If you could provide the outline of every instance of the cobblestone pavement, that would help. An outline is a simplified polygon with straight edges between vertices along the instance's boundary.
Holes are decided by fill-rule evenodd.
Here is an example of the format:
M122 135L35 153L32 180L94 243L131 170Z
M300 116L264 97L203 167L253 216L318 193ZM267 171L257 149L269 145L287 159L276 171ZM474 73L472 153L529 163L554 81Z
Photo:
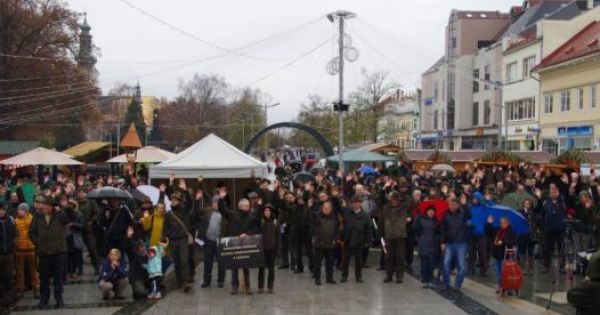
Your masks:
M551 311L545 309L553 278L550 274L526 277L524 287L519 297L507 297L501 300L495 296L493 282L493 271L486 277L470 277L465 282L462 292L422 289L418 279L407 274L402 284L391 283L387 284L382 283L384 273L373 268L364 269L364 283L356 283L351 275L347 284L339 283L340 272L336 270L335 277L339 284L324 284L320 287L316 286L308 273L295 274L289 270L276 270L275 294L256 294L256 270L252 270L251 283L254 294L250 296L230 296L230 275L228 271L226 280L227 284L225 288L214 287L206 289L200 288L200 279L195 283L193 293L187 294L180 291L170 292L159 302L149 301L136 302L131 299L130 290L126 291L126 301L102 301L100 293L95 284L95 277L90 273L85 273L80 282L69 282L65 287L66 308L59 310L37 311L34 306L37 302L29 292L21 299L12 313L21 315L38 314L100 315L117 314L233 314L302 314L416 314L420 315L437 314L575 314L574 310L566 304L564 293L566 289L563 277L559 280ZM377 266L378 252L370 256L370 266ZM197 267L197 280L202 278L202 262ZM91 272L88 264L85 271ZM418 260L414 269L418 268Z

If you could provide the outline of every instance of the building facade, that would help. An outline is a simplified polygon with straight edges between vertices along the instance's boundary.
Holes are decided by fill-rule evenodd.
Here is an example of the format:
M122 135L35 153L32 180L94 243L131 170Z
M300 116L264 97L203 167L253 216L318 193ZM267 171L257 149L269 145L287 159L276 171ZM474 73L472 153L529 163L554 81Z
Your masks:
M532 71L544 58L586 25L593 21L598 9L598 0L527 0L520 6L511 7L510 13L467 11L452 11L446 30L446 54L422 75L421 130L418 141L422 149L457 150L487 150L500 147L513 151L530 151L542 149L542 129L539 123L543 100L539 76ZM478 28L486 28L485 33Z
M600 15L581 30L542 60L536 71L540 75L541 93L543 99L542 112L540 116L541 138L543 150L552 153L561 153L567 150L574 149L589 151L600 149L600 106L599 102L600 90ZM600 12L595 10L588 13L596 14Z
M509 24L509 14L493 11L459 11L455 10L451 12L446 30L446 51L444 57L422 75L423 94L421 122L422 130L420 142L422 148L446 150L471 149L484 149L496 145L498 137L498 115L493 108L497 98L493 84L484 84L486 72L490 82L497 73L496 56L500 50L494 44Z
M406 94L402 89L394 89L385 95L381 100L379 105L383 107L384 114L378 123L378 127L380 131L378 142L381 142L396 145L403 149L414 149L416 146L417 132L419 129L419 107L421 95L420 89Z
M537 0L526 2L526 6L515 9L513 16L514 21L503 36L502 43L502 127L503 148L513 151L528 151L541 150L540 129L539 121L541 104L539 79L532 71L547 53L557 47L557 43L562 42L579 28L572 19L588 10L588 3L584 1ZM566 28L558 28L553 25L569 24Z

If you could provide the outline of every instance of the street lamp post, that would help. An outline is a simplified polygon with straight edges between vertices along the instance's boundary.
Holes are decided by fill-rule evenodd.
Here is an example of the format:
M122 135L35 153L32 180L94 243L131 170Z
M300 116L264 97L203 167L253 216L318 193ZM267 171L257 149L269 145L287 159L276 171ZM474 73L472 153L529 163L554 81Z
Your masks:
M279 102L269 105L260 105L264 107L264 118L265 126L268 126L268 109L271 108L275 107L280 105L280 103ZM268 151L268 145L267 134L265 134L264 137L264 146L266 151Z
M326 15L327 19L333 24L337 18L338 22L338 57L331 60L327 66L327 71L333 75L338 74L339 82L339 98L338 103L334 106L334 110L338 111L339 134L338 141L338 147L339 169L344 171L343 151L344 143L343 113L348 110L348 105L344 103L344 91L343 87L344 83L344 58L351 62L356 60L358 57L358 50L355 48L350 46L351 42L350 36L344 33L344 20L356 17L356 14L352 12L343 10L339 10Z

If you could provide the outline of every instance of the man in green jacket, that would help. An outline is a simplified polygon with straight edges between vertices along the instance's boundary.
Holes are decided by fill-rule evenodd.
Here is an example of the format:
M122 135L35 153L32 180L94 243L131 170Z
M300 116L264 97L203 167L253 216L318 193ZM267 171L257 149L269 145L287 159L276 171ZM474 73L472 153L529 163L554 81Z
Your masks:
M29 234L36 248L36 252L39 258L40 288L40 301L38 305L39 309L47 309L50 296L50 279L53 278L54 290L54 296L56 303L55 307L58 308L64 307L63 292L63 275L66 249L65 232L68 220L64 212L57 212L56 207L57 203L54 198L47 196L42 203L42 213L35 216L32 223Z
M87 193L85 188L79 187L77 190L77 201L79 206L79 210L83 216L84 224L83 236L84 242L90 256L91 262L94 267L95 275L99 275L99 268L101 261L98 256L96 240L95 234L98 223L98 218L99 208L96 201L85 198Z

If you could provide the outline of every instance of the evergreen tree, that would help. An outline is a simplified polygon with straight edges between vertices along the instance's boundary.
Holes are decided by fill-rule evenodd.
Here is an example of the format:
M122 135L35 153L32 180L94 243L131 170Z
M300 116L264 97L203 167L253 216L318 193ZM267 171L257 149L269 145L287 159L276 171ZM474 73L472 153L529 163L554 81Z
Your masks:
M132 122L135 124L138 135L143 145L145 145L146 126L143 115L141 95L139 83L136 87L134 94L128 106L124 121L121 127L121 138L126 134L129 127Z

